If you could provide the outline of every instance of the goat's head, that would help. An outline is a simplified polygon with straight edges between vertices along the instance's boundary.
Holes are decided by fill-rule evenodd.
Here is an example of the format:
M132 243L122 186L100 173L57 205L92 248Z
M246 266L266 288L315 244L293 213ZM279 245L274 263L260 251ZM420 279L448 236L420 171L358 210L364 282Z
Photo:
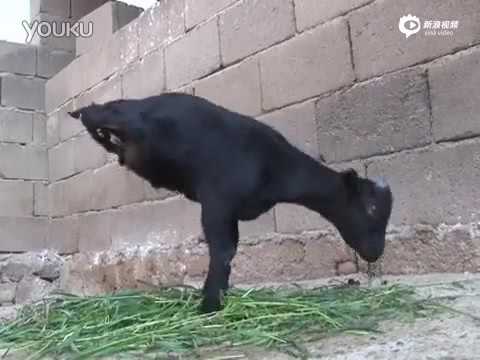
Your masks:
M393 196L390 187L383 178L373 180L359 177L355 170L350 169L342 173L343 182L346 190L346 209L340 217L337 227L340 233L349 246L355 250L364 261L374 262L380 258L384 252L385 242L386 230L391 214L393 203Z

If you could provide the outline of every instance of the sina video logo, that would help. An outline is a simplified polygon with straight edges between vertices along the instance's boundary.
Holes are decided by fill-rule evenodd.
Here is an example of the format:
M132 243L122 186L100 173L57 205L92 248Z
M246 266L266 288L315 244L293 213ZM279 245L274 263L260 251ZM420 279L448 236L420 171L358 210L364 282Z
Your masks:
M417 33L421 30L421 22L419 18L410 14L406 16L401 17L398 25L400 32L404 34L405 35L407 39L412 35L413 35Z

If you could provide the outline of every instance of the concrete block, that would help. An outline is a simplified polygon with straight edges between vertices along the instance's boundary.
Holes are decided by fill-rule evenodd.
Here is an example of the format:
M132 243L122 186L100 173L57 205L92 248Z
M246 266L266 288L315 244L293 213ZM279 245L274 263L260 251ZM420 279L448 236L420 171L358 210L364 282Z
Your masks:
M1 306L8 303L13 303L15 298L16 288L16 284L14 283L1 283L0 286L0 306Z
M78 252L79 248L79 222L78 217L74 216L58 219L52 219L49 226L49 235L46 244L46 248L57 251L61 254L72 254Z
M35 75L36 57L37 56L35 46L13 43L5 41L0 41L0 72L17 73L15 74L31 75Z
M74 136L79 134L81 131L85 131L85 129L81 122L69 116L68 113L73 110L73 102L71 101L65 105L54 112L50 114L47 120L47 143L48 147L52 147L56 145L61 141L64 141Z
M191 28L199 23L208 19L235 2L237 0L186 0L186 4L185 9L186 24L187 28Z
M433 119L433 130L434 136L437 141L480 135L480 104L476 95L480 84L480 51L476 48L475 50L459 54L450 58L446 58L429 68L430 84L430 89L432 105Z
M86 171L65 180L56 182L50 185L49 198L49 212L51 217L58 217L70 215L81 212L85 212L91 208L94 184L93 179L92 171Z
M165 88L165 70L163 50L158 50L147 55L137 63L131 69L124 73L122 78L123 96L125 99L136 98L142 98L161 94Z
M138 20L138 32L140 40L139 47L140 56L159 48L166 44L171 42L185 32L185 0L164 0L156 2L156 4L142 13Z
M480 23L477 18L480 10L480 2L473 0L458 0L447 2L440 0L421 0L413 2L409 0L388 0L375 3L351 14L350 19L354 60L356 72L361 80L387 72L430 60L452 52L460 48L469 46L480 41ZM451 36L427 36L423 27L424 21L444 20L459 21L459 27ZM405 35L399 31L398 25L401 17L410 14L418 17L422 23L422 30L407 39Z
M97 51L89 52L80 57L80 67L84 74L84 86L82 90L86 90L92 88L121 70L133 62L138 59L138 41L137 31L138 21L136 19L112 35L112 37Z
M271 210L263 214L256 219L249 221L239 221L239 234L241 238L246 238L257 237L263 235L274 233L276 231L275 226L275 217L274 212L275 211Z
M145 181L144 182L145 199L148 200L163 200L174 196L179 194L168 190L164 188L153 188L151 184L149 182Z
M1 248L2 252L13 252L36 251L40 251L45 248L48 226L48 219L44 218L40 218L4 217L0 217L0 237L2 240Z
M68 18L70 15L70 0L30 0L30 14L31 18L35 18L39 13L45 13L64 18Z
M86 37L76 37L76 55L79 56L89 51L93 51L103 46L112 36L115 32L126 25L139 16L142 11L142 9L138 7L115 1L109 1L94 10L82 18L81 21L85 27L92 22L94 30L92 36Z
M88 252L104 251L110 249L112 244L111 235L111 225L112 212L102 212L100 213L92 213L78 216L79 222L79 251L83 253Z
M348 29L345 21L338 20L319 27L312 31L305 33L267 51L260 56L262 86L263 96L263 108L267 110L277 108L330 91L334 90L351 83L354 79L353 69L351 63L348 36Z
M46 82L45 89L46 98L45 101L45 109L47 114L50 114L56 110L62 105L86 89L86 84L85 69L83 66L85 57L80 57L75 59L69 64Z
M319 150L316 129L317 127L315 119L315 104L312 100L308 102L288 107L259 117L258 120L272 127L284 135L289 142L296 147L317 160L319 157Z
M474 143L460 143L454 146L449 145L435 151L417 151L374 161L368 165L368 177L382 175L386 177L391 186L394 197L394 204L391 223L394 225L456 223L463 223L478 222L480 218L480 197L478 183L478 178L480 174L480 144Z
M33 116L33 143L36 145L46 145L47 143L47 118L45 114L41 113L35 113Z
M7 109L0 109L0 141L5 142L28 143L32 141L33 137L32 128L33 115L29 112L24 112Z
M111 235L114 247L122 247L129 244L153 244L164 247L166 249L172 249L182 244L189 238L198 236L201 232L200 219L200 206L181 197L176 197L157 203L142 204L115 211L112 215Z
M135 174L116 164L110 164L92 173L95 186L91 194L92 200L92 205L91 209L96 210L100 210L138 202L144 199L144 189L143 180Z
M421 70L415 69L389 75L364 84L359 85L343 93L335 94L319 100L316 107L320 152L327 161L338 162L392 152L408 148L412 148L424 145L430 142L430 117L427 78Z
M291 0L273 0L269 1L255 0L247 0L240 3L220 16L219 26L222 55L223 64L229 64L284 40L291 36L295 33L295 25L293 3Z
M49 196L48 191L49 193L48 182L34 182L34 216L49 216L49 203L48 205Z
M0 217L29 217L33 216L33 206L34 202L33 183L25 181L8 181L0 180Z
M70 63L74 58L74 53L63 50L54 50L42 47L37 48L38 54L38 58L36 74L39 76L46 78L51 78Z
M75 21L78 20L96 9L101 6L110 0L87 0L89 1L81 0L71 0L71 11L70 15Z
M167 89L174 89L183 86L216 70L220 65L220 54L217 24L217 20L212 20L206 24L194 29L181 39L168 46L165 51L166 61Z
M240 64L230 67L207 78L201 80L195 84L195 95L206 98L215 103L225 107L230 110L251 116L255 116L261 114L261 93L260 86L259 65L257 59L250 59Z
M383 274L392 275L440 273L463 273L467 272L476 273L480 268L480 255L478 247L478 239L473 238L470 226L460 225L449 227L434 228L424 225L416 225L402 228L387 235L387 243L382 265Z
M70 19L59 16L54 16L50 14L40 13L31 21L31 26L35 28L35 23L39 24L37 30L31 40L31 44L40 47L44 47L57 50L63 50L71 52L75 52L75 36L55 36L58 35L62 35L66 30L66 23L73 25L74 21ZM46 22L50 25L45 25Z
M333 2L329 1L307 0L295 0L295 12L298 31L303 31L314 26L345 14L353 10L372 2L372 0L337 0Z
M106 152L100 145L99 146L87 132L86 134L68 140L48 150L49 158L49 177L50 181L55 181L72 176L77 173L90 169L98 168L104 165L107 160Z
M47 152L44 148L36 146L21 146L16 144L0 143L0 171L1 177L12 179L47 180L48 174Z
M120 75L99 84L90 90L84 93L75 99L73 103L73 108L76 109L90 105L94 102L98 104L103 104L110 101L115 100L122 98L122 84ZM76 132L79 129L86 130L77 119L72 119L67 113L68 121L73 121L72 125L70 125L70 128L74 128ZM77 125L73 125L74 122Z
M275 212L277 228L277 231L281 233L300 233L304 231L320 230L324 230L333 228L321 215L302 206L291 204L280 204L275 207Z
M6 75L0 77L1 87L1 103L3 106L14 107L25 109L43 111L45 108L45 80L37 78L30 78Z

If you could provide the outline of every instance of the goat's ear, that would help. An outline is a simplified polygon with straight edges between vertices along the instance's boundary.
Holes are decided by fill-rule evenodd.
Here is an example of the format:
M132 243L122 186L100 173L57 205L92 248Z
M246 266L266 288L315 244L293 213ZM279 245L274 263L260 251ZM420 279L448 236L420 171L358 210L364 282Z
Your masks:
M344 171L343 170L342 175L343 181L350 195L351 194L357 194L359 191L359 179L357 171L353 169L348 169Z

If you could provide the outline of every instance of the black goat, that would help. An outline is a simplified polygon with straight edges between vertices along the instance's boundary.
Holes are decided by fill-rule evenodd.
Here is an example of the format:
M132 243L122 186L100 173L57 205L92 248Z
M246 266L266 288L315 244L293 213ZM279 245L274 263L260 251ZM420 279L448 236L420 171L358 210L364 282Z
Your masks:
M118 155L120 163L148 181L156 188L162 187L182 193L189 199L201 203L201 222L209 247L210 261L208 274L205 282L202 309L205 313L221 309L221 295L228 287L230 264L236 252L239 235L237 221L255 219L278 203L296 203L317 212L334 225L348 245L367 261L374 262L384 253L386 227L391 214L393 199L389 186L385 183L362 178L352 169L339 172L326 167L293 146L278 132L257 120L226 109L199 97L177 93L167 93L139 100L115 100L102 105L93 104L68 114L80 119L92 137L108 151Z

